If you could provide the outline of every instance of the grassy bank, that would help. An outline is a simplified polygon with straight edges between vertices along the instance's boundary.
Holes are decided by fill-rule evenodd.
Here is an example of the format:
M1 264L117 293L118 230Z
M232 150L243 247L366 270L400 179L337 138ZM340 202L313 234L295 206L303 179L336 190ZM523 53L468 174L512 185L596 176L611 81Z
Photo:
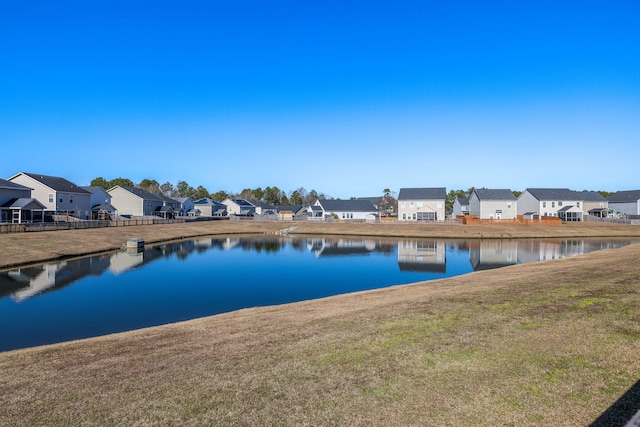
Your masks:
M640 347L640 244L571 258L486 271L453 278L286 305L244 310L182 323L51 346L0 353L0 425L496 425L589 425L623 396L626 400L605 420L620 423L639 407ZM535 228L536 236L525 236L534 227L498 228L450 226L418 227L337 224L328 229L311 223L304 233L391 235L410 237L494 237L507 234L512 237L586 236L637 236L637 226ZM275 232L279 224L244 225L217 223L190 229L131 230L137 233L101 234L102 242L88 242L88 233L80 233L85 250L124 243L128 237L142 237L148 240L184 237L217 226L203 234ZM74 239L57 231L47 236L23 236L45 249L57 247L47 239Z

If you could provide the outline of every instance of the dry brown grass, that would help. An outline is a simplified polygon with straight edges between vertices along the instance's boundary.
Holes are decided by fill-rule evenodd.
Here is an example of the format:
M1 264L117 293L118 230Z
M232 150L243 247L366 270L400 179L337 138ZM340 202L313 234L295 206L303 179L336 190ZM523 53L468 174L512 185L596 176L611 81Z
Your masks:
M0 353L0 425L329 425L586 425L593 421L640 379L640 245L554 261L514 266L447 279L273 307L250 309L181 323L57 345ZM358 234L363 231L390 232L359 225L331 228L331 234ZM451 233L489 233L480 227L460 227ZM401 228L401 233L420 232L424 238L434 230ZM553 227L567 233L577 232L575 227ZM272 224L261 224L264 232L272 232ZM521 232L502 229L498 234ZM306 235L318 230L304 229Z

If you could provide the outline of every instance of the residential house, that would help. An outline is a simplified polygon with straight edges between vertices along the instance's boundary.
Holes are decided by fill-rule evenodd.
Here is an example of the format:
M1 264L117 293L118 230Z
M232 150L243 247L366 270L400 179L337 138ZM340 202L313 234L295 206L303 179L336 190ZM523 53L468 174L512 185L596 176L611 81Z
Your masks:
M222 203L227 206L227 210L229 215L243 216L253 216L256 212L256 206L250 202L244 199L235 198L237 199L228 198Z
M194 202L194 207L195 211L199 211L199 214L195 212L195 216L212 217L223 217L227 216L227 206L224 204L209 198L203 198Z
M602 218L608 217L610 213L609 204L608 200L598 192L594 191L583 191L578 193L578 194L583 201L583 211L588 213L590 215Z
M525 219L537 218L543 216L550 216L557 217L565 221L582 221L584 213L582 196L578 192L563 188L528 188L517 198L517 210L519 215L523 215Z
M469 198L464 198L458 197L455 201L454 200L452 213L453 217L464 216L469 214Z
M474 189L469 198L469 214L481 219L508 220L512 220L517 218L517 201L515 196L511 190L505 189Z
M619 191L615 193L608 198L608 206L617 213L624 215L640 215L640 190L631 190L629 191Z
M111 196L104 188L97 186L83 186L81 187L91 194L90 203L92 215L92 219L97 220L101 220L110 219L114 215L116 210L111 203Z
M136 187L120 186L118 185L108 190L108 192L111 196L113 205L116 209L118 215L132 217L157 216L157 213L161 211L165 203L164 197Z
M255 213L259 215L276 215L277 213L277 207L274 205L269 204L261 202L256 202L258 203L254 203L255 209Z
M314 219L321 218L325 219L330 217L343 220L375 220L379 217L377 210L369 200L338 200L318 199L309 211Z
M81 219L91 219L91 193L64 178L60 177L21 172L9 178L11 182L32 188L31 197L36 199L45 206L46 214L48 218L53 214L68 215Z
M177 197L173 199L179 203L180 212L181 216L195 216L194 201L189 197Z
M398 220L405 221L445 221L445 212L446 190L443 186L435 188L401 188L398 197Z
M2 179L0 179L0 223L5 222L17 223L28 222L44 222L44 213L46 206L31 196L32 189L22 185Z
M383 195L385 196L369 197L358 197L357 200L367 200L371 202L377 210L381 217L385 217L392 216L395 212L395 208L396 202L394 198L390 195Z

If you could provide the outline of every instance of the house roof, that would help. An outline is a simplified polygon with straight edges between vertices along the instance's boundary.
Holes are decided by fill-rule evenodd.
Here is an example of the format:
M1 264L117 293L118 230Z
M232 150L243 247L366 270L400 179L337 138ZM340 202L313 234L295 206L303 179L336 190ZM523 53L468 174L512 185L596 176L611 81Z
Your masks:
M145 200L150 200L163 202L164 200L162 196L155 194L149 192L140 188L125 186L117 186L108 190L108 193L115 188L119 187Z
M584 201L591 202L604 202L608 200L598 192L594 191L581 191L583 192L578 192L579 197Z
M462 206L468 206L469 204L469 198L464 198L458 197L457 199L458 203Z
M533 196L538 200L582 200L580 194L578 192L564 188L528 188L524 191L529 193Z
M446 188L442 187L435 188L401 188L398 196L398 200L442 200L446 199Z
M83 188L71 182L66 179L61 177L49 176L45 175L22 172L21 173L30 177L35 180L48 187L55 191L71 193L84 194L89 194L89 192ZM17 173L14 177L18 175Z
M1 207L5 208L14 209L24 209L28 208L33 209L44 209L47 207L34 198L14 198L4 203Z
M515 200L516 198L512 191L507 189L474 189L473 193L474 193L479 200Z
M289 211L293 211L291 212L295 213L301 210L304 207L301 205L290 205L288 206L278 206L277 208L278 212Z
M263 202L260 202L253 204L257 207L259 207L263 209L270 209L274 210L277 209L275 205L268 204Z
M354 200L333 200L322 199L317 200L325 211L335 211L368 212L374 212L377 210L370 201L358 199Z
M640 190L631 190L629 191L619 191L609 197L608 200L609 202L618 203L634 203L640 200Z
M229 199L231 200L239 206L244 207L254 207L255 205L244 199Z
M218 207L226 207L224 204L212 199L208 198L203 198L194 202L194 205L208 205Z
M20 190L31 191L32 189L23 185L16 183L3 179L0 178L0 189Z

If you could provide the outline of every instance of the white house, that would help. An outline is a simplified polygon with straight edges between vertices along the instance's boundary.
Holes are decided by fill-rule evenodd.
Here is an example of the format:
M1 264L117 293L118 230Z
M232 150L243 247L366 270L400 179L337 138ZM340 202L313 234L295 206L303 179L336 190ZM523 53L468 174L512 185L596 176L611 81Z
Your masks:
M584 213L582 196L578 192L563 188L528 188L517 198L517 208L518 214L525 217L548 216L558 217L564 221L582 221Z
M180 214L182 216L196 216L194 210L195 205L193 200L189 197L176 197L175 199L179 204L179 208L181 209Z
M436 188L401 188L398 197L398 220L405 221L445 221L445 212L446 190L443 186Z
M474 189L469 198L469 215L475 215L481 219L493 219L497 220L504 219L512 220L517 218L517 201L515 196L511 190L505 189Z
M23 222L44 222L44 212L46 208L43 204L36 199L31 197L32 189L19 184L2 179L0 179L0 222L22 223Z
M318 199L309 211L313 218L326 218L331 217L343 220L374 220L378 218L377 210L370 201L361 199L353 200L336 200Z
M640 190L631 190L629 191L619 191L612 195L608 199L608 207L618 213L625 215L640 215Z
M36 199L45 206L46 211L53 214L67 214L82 219L91 219L91 193L64 178L30 173L21 172L9 178L10 181L33 189L30 196Z

